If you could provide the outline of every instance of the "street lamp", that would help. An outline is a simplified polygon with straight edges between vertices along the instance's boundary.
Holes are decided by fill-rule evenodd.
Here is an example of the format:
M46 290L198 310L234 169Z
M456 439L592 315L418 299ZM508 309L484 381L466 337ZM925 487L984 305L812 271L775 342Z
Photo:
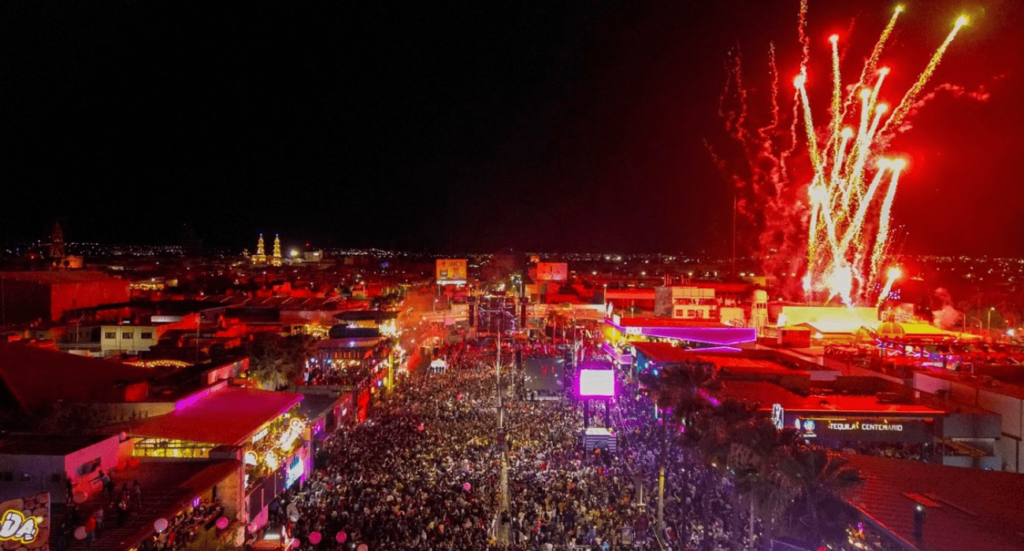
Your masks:
M991 307L988 313L988 323L987 321L988 327L988 331L990 338L991 336L991 318L992 312L996 309L993 307Z

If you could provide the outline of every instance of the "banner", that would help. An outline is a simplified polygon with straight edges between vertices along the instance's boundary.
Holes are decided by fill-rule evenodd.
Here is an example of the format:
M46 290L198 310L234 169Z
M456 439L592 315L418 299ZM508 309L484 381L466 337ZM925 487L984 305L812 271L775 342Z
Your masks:
M448 284L462 285L466 284L467 278L467 259L436 259L436 282L440 285L450 285Z
M48 492L36 495L0 502L0 548L6 551L37 550L49 551L50 517L50 496Z

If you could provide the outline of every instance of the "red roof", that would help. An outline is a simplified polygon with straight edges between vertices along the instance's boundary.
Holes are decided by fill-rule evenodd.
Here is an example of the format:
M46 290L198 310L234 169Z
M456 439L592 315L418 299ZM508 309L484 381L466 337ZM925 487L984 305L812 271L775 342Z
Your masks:
M991 551L1024 550L1024 511L1019 504L1024 492L1024 475L1020 474L948 466L897 459L852 455L847 456L853 466L859 468L865 483L847 498L877 521L902 538L919 548L934 551L958 551L972 549ZM913 535L913 508L918 502L926 506L923 545L919 545Z
M66 400L74 402L117 402L126 401L126 385L143 382L163 374L167 370L133 367L120 362L79 356L15 343L0 343L0 379L24 408L32 410L52 404L55 400Z
M168 414L148 419L141 424L128 430L132 436L169 439L216 444L240 445L250 438L265 424L280 416L302 400L301 394L229 387L223 387L202 397L190 404L191 399L187 398L179 402L176 410Z
M712 393L720 399L733 398L759 403L762 410L770 410L773 404L778 403L787 411L802 412L847 414L861 413L872 414L883 414L940 415L943 411L915 404L880 403L875 395L810 395L805 397L794 393L772 383L756 381L725 381L720 389Z
M102 272L82 270L64 270L60 271L34 271L0 272L1 279L24 281L50 285L72 284L114 281L123 281L127 287L128 282L111 277Z

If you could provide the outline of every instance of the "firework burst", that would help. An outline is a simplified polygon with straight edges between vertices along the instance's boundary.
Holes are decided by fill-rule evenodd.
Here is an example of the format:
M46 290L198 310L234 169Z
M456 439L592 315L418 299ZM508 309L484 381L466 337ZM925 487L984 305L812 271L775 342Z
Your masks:
M828 124L816 125L808 92L811 45L807 32L808 0L801 0L798 15L798 35L801 53L798 73L794 79L792 114L787 117L778 100L785 87L779 83L774 44L769 50L770 120L766 126L754 125L747 103L748 93L743 83L739 51L730 57L726 87L719 109L728 133L744 154L736 157L712 150L714 160L736 189L738 211L763 230L755 247L763 259L765 272L782 276L784 295L802 294L807 300L828 302L837 298L847 305L868 304L887 295L895 272L885 270L891 250L890 217L900 177L907 164L903 159L885 154L894 135L910 126L905 122L932 94L920 97L947 49L967 20L961 17L902 100L892 108L879 99L889 68L879 65L887 43L904 8L898 6L865 61L857 81L844 86L841 73L840 36L829 37L832 74ZM810 170L802 170L797 161L806 157Z
M851 98L844 101L838 49L839 36L830 37L832 53L832 81L831 121L823 138L819 136L813 123L811 103L808 98L806 64L794 81L802 112L813 176L808 189L810 216L808 225L807 274L804 280L805 290L811 297L824 297L826 302L837 296L848 306L869 301L876 286L882 283L890 240L890 216L900 176L906 165L904 159L884 157L884 152L894 132L914 105L957 33L968 21L961 16L914 84L894 109L879 101L879 93L889 69L877 67L879 57L902 9L897 8L866 63L859 80L851 87ZM850 113L856 104L853 93L860 97L859 113ZM856 126L847 126L847 118L856 121ZM891 277L884 283L890 288Z

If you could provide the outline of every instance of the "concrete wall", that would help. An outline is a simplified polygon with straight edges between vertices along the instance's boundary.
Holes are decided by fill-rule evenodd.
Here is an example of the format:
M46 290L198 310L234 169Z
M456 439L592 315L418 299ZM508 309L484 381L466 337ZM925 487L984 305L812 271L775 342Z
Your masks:
M1000 415L1000 439L996 444L996 450L1003 463L1002 469L1014 472L1024 472L1024 449L1021 445L1024 434L1024 402L1019 398L1005 395L996 391L938 377L916 371L913 382L915 388L924 392L948 394L949 398L959 403L984 409Z
M51 320L50 292L48 286L37 282L15 280L0 277L0 300L4 302L3 314L0 320L0 325L31 322L38 319Z
M0 455L0 472L11 472L13 481L9 482L0 480L0 500L14 498L35 493L50 491L54 502L63 502L67 499L65 481L65 476L70 477L75 491L80 491L88 495L100 490L100 486L94 482L100 469L106 471L117 468L125 460L118 436L113 436L91 446L72 452L65 456L59 455Z
M0 473L5 476L9 471L12 475L12 481L7 481L0 477L0 501L43 492L51 492L53 501L60 501L66 499L66 491L64 485L64 458L59 456L17 455L0 455Z

